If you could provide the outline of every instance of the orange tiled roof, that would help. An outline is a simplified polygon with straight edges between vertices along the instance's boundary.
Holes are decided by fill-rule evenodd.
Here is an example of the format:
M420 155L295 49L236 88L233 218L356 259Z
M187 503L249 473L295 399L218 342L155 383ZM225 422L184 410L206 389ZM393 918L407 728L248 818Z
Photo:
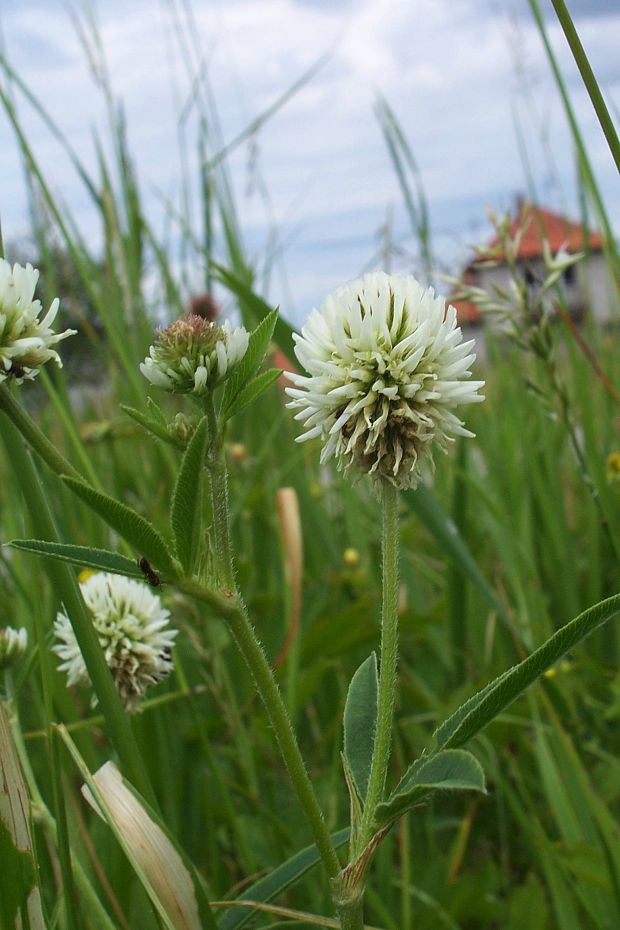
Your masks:
M604 244L599 233L591 231L588 233L583 226L547 209L524 202L520 206L509 230L509 236L514 237L522 227L526 228L521 240L518 257L522 259L531 259L543 256L543 240L547 240L553 254L563 247L569 252L580 251L586 247L586 239L590 250L601 250ZM494 237L487 247L494 249L500 245L499 237ZM496 256L500 261L506 256L501 249ZM473 260L472 265L484 259L480 257Z
M477 305L469 301L461 300L455 300L448 298L448 303L455 307L459 325L465 324L474 325L481 321L481 312ZM465 285L477 285L477 278L475 272L467 268L463 274L461 282Z
M600 251L603 246L603 240L599 233L594 231L587 232L583 226L549 210L524 201L519 207L509 229L509 237L514 237L521 228L525 228L519 248L518 259L529 260L543 256L543 241L547 239L552 253L557 253L563 246L569 253L583 250L586 246L586 239L590 251ZM459 324L475 324L481 321L481 313L476 305L468 301L451 301L457 311ZM477 265L486 259L486 256L477 256L468 265L463 275L463 284L478 285ZM500 238L496 236L488 244L489 250L500 247ZM506 257L501 247L493 256L500 262Z

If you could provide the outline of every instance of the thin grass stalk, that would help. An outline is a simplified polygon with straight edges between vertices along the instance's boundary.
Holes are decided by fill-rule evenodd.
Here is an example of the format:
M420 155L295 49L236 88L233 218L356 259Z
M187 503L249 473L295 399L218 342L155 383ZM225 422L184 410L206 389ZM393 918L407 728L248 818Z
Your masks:
M44 385L49 398L64 428L70 443L90 484L98 490L103 491L102 485L87 453L83 443L75 427L74 421L69 407L54 386L50 377L44 369L40 373L41 380Z
M63 603L70 619L91 681L105 719L108 733L129 779L153 807L157 804L152 787L136 745L130 722L122 704L82 597L74 572L64 563L46 560L46 569L58 599ZM5 417L0 416L0 433L7 452L7 460L25 499L34 533L38 538L59 542L54 521L40 480L30 456L24 447L21 436L12 422Z
M29 172L35 177L40 188L42 196L56 223L91 301L97 309L105 328L106 333L122 364L127 378L127 382L131 387L135 396L142 398L143 394L142 385L134 363L127 352L126 343L106 314L106 307L92 281L92 276L83 256L78 249L72 237L68 226L44 179L43 174L26 139L10 99L0 87L0 100L16 135Z
M616 166L620 172L620 142L614 125L595 76L574 24L564 0L551 0L557 16L570 48L594 108Z
M465 659L468 636L467 622L468 618L468 585L460 568L452 561L449 569L447 595L449 619L451 632L452 673L454 687L459 687L465 677ZM457 447L457 468L454 479L452 495L452 519L460 534L464 535L465 526L467 518L467 493L468 489L466 473L467 463L467 447L464 441L460 440Z
M617 294L620 290L618 279L620 272L620 259L610 221L591 166L570 98L556 58L550 44L538 0L529 0L529 4L541 37L564 107L578 155L581 170L605 234L605 248L610 258L613 268Z
M47 742L47 747L53 802L57 831L57 840L56 847L62 882L63 900L67 930L78 930L76 919L77 909L71 858L70 843L62 781L62 770L60 754L60 746L54 729L53 688L53 675L52 658L46 639L46 632L41 611L37 605L32 613L38 649L38 656L41 675Z
M57 476L66 475L80 480L84 480L79 471L58 451L56 447L45 435L29 414L18 402L5 383L0 385L0 408L12 422L14 426L37 454Z

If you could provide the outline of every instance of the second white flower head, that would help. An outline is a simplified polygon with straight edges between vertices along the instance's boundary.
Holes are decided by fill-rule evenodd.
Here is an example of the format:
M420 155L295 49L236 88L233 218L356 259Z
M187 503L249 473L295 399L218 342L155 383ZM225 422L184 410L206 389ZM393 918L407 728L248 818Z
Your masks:
M298 441L320 436L324 442L321 461L335 457L344 471L354 468L377 479L386 479L400 488L415 487L420 478L420 465L432 461L433 446L445 449L454 436L473 436L451 410L456 406L483 401L478 392L484 381L470 381L473 341L463 342L455 310L429 288L425 290L413 276L370 273L336 290L324 302L319 311L313 310L300 335L295 335L297 357L309 375L288 374L295 387L286 388L298 420L303 422L305 431Z
M166 678L172 669L172 646L178 631L169 627L170 613L162 605L160 598L143 583L118 575L103 572L94 574L79 585L109 667L122 700L129 711L136 710L146 690ZM68 685L89 681L88 672L69 619L63 612L59 612L53 628L58 641L51 649L63 660L58 669L68 672Z
M11 376L18 382L34 379L40 367L49 360L53 360L61 367L62 362L57 352L52 346L69 336L75 334L76 330L66 330L61 333L55 333L52 328L59 309L59 299L54 299L47 313L39 320L42 309L41 303L34 295L40 272L28 264L24 267L16 263L12 266L0 257L0 383Z

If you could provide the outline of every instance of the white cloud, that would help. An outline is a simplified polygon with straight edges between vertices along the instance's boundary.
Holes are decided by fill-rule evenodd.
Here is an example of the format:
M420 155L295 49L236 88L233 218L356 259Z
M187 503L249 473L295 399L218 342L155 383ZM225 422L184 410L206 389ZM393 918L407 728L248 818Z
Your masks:
M421 169L431 207L444 227L453 215L453 233L468 239L467 229L483 220L483 203L492 198L507 201L525 182L510 106L518 100L530 156L539 180L550 173L539 131L543 126L555 155L556 171L571 200L574 174L572 147L540 41L529 18L523 15L518 35L506 15L512 7L524 14L524 0L416 0L358 0L354 3L300 2L293 0L194 0L195 23L181 48L170 20L171 5L108 0L100 5L100 29L115 93L124 101L130 141L149 212L161 223L161 208L152 190L179 191L178 108L189 99L188 57L195 68L193 38L199 39L218 109L223 139L231 140L330 48L333 55L318 74L265 125L256 138L260 169L267 183L273 215L285 233L298 229L287 257L293 293L301 307L318 300L322 291L355 274L377 246L374 237L389 204L396 205L396 229L407 229L399 189L372 108L376 93L381 91L397 114ZM105 111L66 13L60 5L24 0L4 13L3 30L11 61L60 125L93 174L97 173L92 134L106 135ZM40 121L20 103L20 116L28 138L53 186L74 209L87 234L98 235L98 224L63 154ZM612 205L619 206L620 195L606 147L558 26L550 18L548 26L588 141L592 158ZM609 95L617 95L620 75L615 39L618 16L598 16L579 20L581 36ZM25 226L25 205L15 144L0 146L0 171L5 181L0 209L7 239ZM257 249L267 220L263 200L242 194L249 177L247 146L231 158L243 227ZM187 124L192 193L197 196L195 110ZM523 64L533 89L528 101L518 90L514 58ZM12 138L5 118L0 116L2 140ZM330 245L320 249L321 236Z

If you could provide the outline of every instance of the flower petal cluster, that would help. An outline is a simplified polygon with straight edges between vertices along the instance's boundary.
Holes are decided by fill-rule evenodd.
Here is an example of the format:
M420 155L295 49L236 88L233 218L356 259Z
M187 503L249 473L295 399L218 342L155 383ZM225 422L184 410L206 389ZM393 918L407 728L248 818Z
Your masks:
M131 711L136 710L146 690L167 677L172 669L172 646L178 631L169 627L170 612L162 606L160 598L152 592L146 584L121 576L109 573L95 573L79 585L107 662L124 705ZM60 611L54 624L55 634L59 642L51 648L63 660L58 669L68 672L68 686L90 681L69 617Z
M227 320L221 324L194 314L189 314L176 321L159 333L155 342L149 349L149 355L140 366L141 373L154 385L172 393L191 393L201 396L210 391L228 376L247 352L249 335L243 327L232 328Z
M9 626L0 630L0 671L9 667L21 657L25 652L27 648L28 638L26 628L21 628L17 630Z
M312 311L300 335L295 335L295 354L309 375L287 374L295 386L287 388L291 408L299 410L295 418L303 422L305 431L298 441L319 437L324 441L321 462L335 457L346 473L351 469L388 481L400 488L415 487L420 479L420 466L431 464L433 447L445 450L454 436L473 436L453 412L454 407L484 400L477 391L485 384L481 381L470 381L473 341L463 342L455 310L429 288L425 290L414 277L377 272L366 275L339 288L326 299L319 310Z
M57 352L51 347L77 331L68 329L58 335L51 328L59 309L59 299L54 299L47 313L39 320L42 309L41 301L33 299L40 272L28 264L24 267L16 263L12 267L5 259L0 259L0 383L11 376L19 383L25 380L33 380L41 366L52 358L61 367L62 362Z

